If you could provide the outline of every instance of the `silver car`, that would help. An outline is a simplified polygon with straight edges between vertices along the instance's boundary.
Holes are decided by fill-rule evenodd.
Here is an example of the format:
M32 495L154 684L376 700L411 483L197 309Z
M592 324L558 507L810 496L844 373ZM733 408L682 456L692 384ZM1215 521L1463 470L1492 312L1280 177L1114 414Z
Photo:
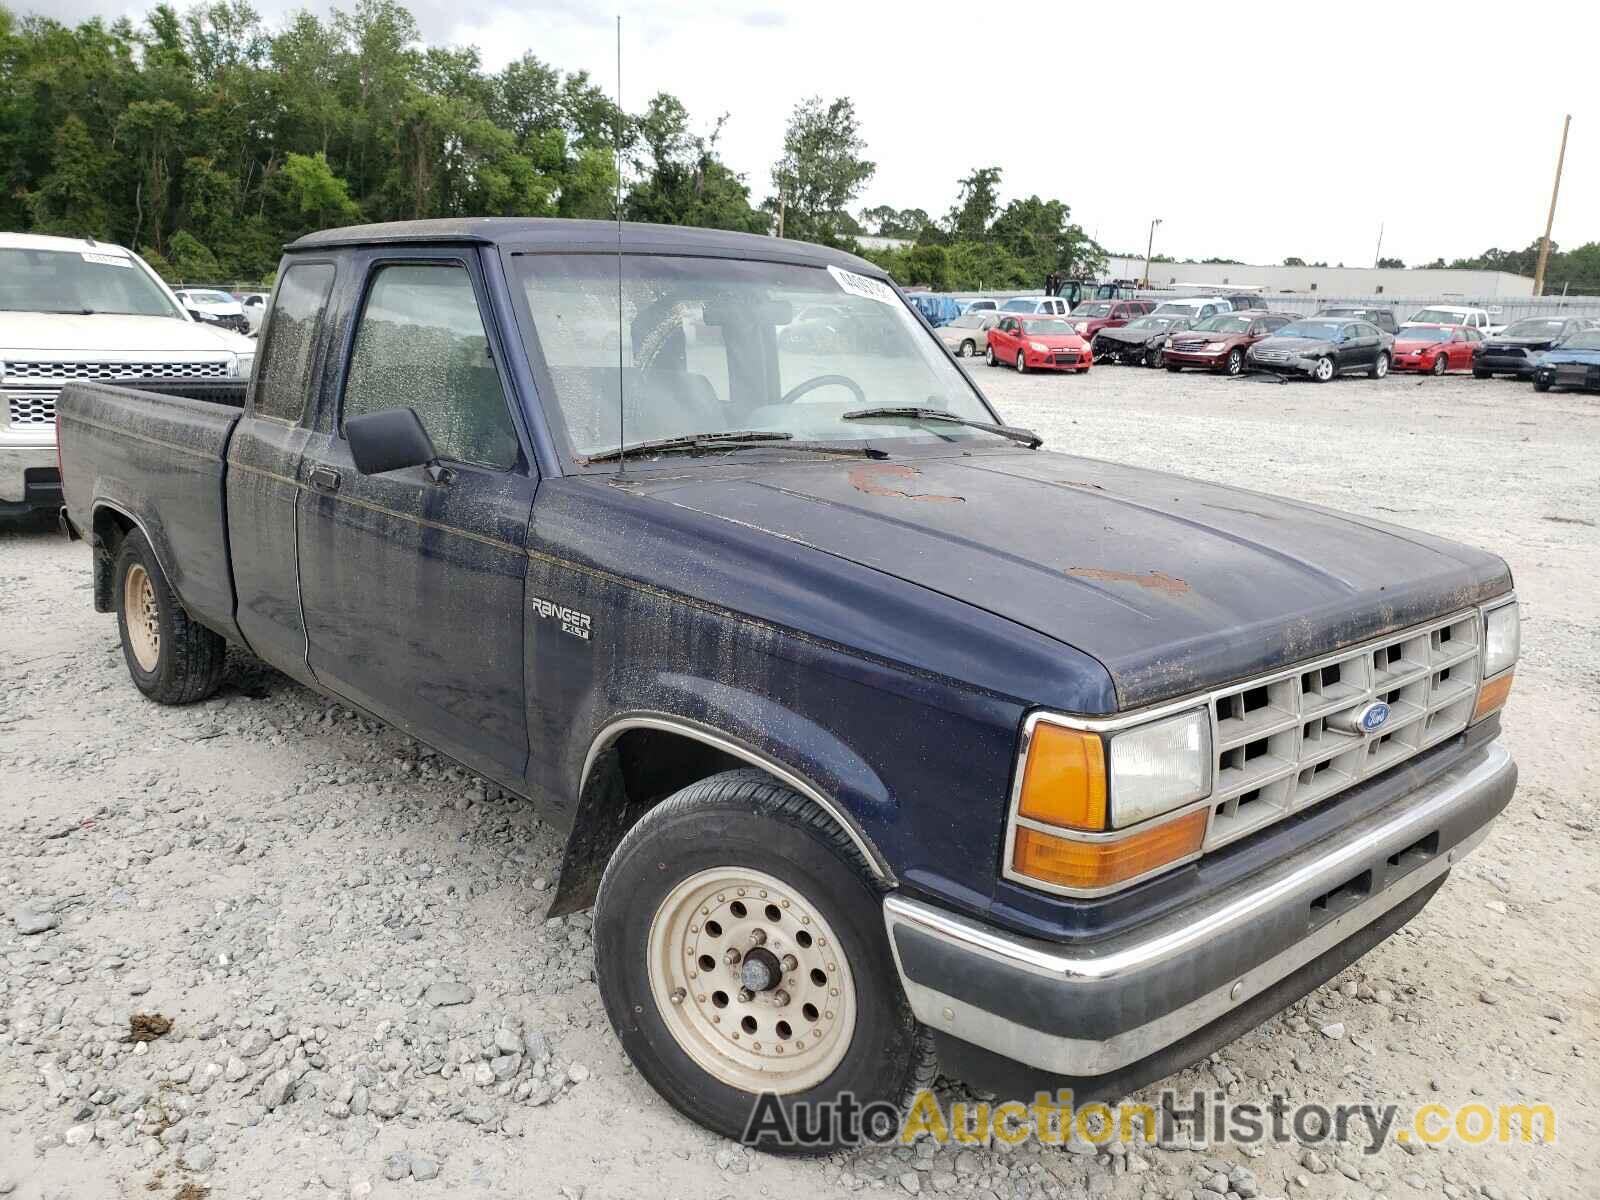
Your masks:
M987 331L999 321L1000 314L993 311L977 311L964 314L945 325L934 330L947 348L958 357L968 357L978 355L987 344Z

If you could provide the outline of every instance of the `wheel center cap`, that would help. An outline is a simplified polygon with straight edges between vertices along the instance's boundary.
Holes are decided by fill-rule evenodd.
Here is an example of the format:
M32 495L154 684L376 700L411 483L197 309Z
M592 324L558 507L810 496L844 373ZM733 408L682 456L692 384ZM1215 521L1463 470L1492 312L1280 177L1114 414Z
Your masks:
M754 993L767 991L775 987L781 978L782 968L775 955L761 946L749 951L744 957L741 968L741 982L744 988Z

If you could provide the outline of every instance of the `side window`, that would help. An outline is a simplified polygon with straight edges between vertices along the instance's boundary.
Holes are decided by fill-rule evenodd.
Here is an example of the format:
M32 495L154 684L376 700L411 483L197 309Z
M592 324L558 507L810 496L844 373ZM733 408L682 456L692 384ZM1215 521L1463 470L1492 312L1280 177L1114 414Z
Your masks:
M517 461L517 442L468 271L461 265L407 264L381 266L372 278L356 333L344 389L343 418L409 406L416 411L442 458L506 469Z
M307 399L314 346L336 272L331 263L303 263L289 266L279 286L276 301L267 317L265 340L252 399L253 415L296 423L302 418Z
M1352 324L1344 327L1343 331L1343 336L1347 339L1356 339L1362 337L1362 328L1358 325Z

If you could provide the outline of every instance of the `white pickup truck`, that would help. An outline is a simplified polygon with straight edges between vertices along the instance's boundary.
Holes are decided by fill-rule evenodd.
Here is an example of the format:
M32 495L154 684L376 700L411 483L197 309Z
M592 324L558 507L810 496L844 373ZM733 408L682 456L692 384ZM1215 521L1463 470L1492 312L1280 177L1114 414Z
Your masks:
M0 519L61 507L61 490L56 448L55 401L60 388L69 381L182 379L198 381L249 378L256 346L250 338L193 320L173 293L144 261L124 247L84 240L0 232Z

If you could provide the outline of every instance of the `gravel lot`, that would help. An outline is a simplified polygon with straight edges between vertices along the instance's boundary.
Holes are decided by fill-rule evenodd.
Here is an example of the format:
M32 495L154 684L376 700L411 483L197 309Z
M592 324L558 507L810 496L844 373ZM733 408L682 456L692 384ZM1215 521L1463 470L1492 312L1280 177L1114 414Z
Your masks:
M1179 470L1366 513L1495 548L1511 560L1524 610L1524 657L1505 731L1523 775L1514 806L1417 921L1327 987L1173 1082L1182 1090L1222 1088L1238 1100L1389 1100L1400 1104L1545 1101L1558 1108L1556 1145L1364 1149L1364 1134L1322 1147L1153 1146L1096 1157L1091 1148L893 1148L806 1162L751 1155L682 1121L630 1070L609 1031L593 983L589 918L543 918L560 855L556 837L520 806L397 734L367 723L237 652L220 695L189 710L145 703L127 680L112 618L92 613L88 552L41 529L0 532L0 1197L315 1197L811 1197L859 1193L1217 1200L1217 1196L1593 1196L1600 1066L1594 745L1600 744L1600 549L1600 400L1464 379L1343 380L1323 387L1100 366L1081 379L973 368L1008 420L1041 430L1055 449ZM172 1029L149 1043L123 1041L135 1012L169 1017Z

